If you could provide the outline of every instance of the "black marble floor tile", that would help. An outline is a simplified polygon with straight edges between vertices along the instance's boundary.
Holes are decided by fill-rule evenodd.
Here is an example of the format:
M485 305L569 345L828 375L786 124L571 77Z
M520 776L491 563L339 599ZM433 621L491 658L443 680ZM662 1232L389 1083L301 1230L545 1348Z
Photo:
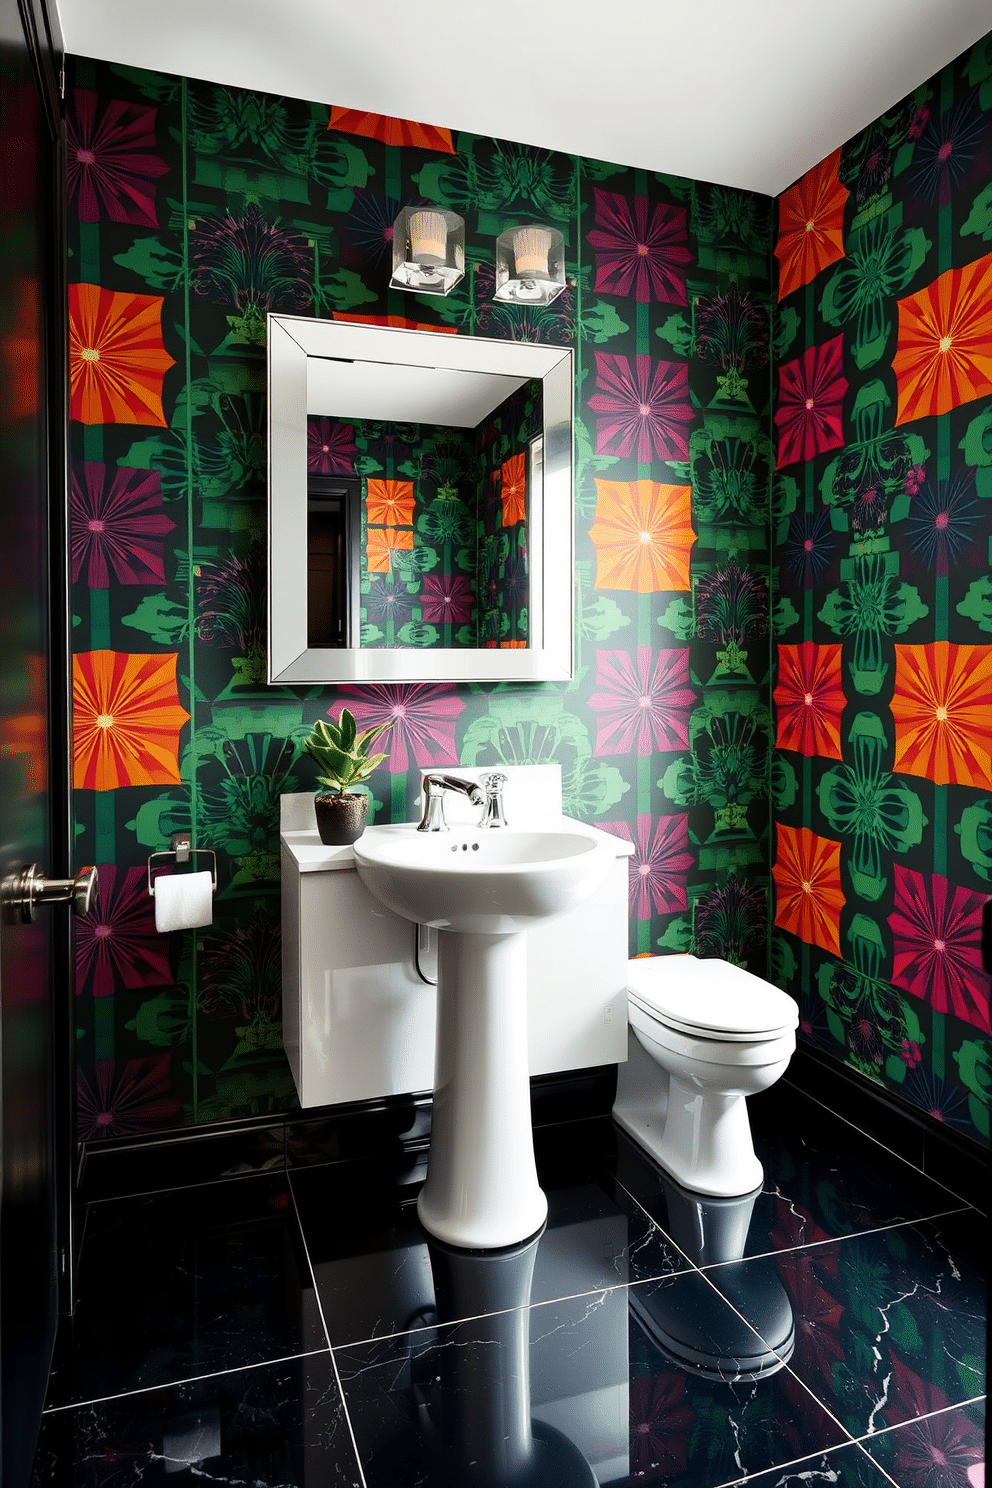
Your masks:
M985 1460L985 1401L977 1401L968 1405L928 1415L869 1438L861 1443L873 1460L882 1466L900 1488L981 1488L985 1478L979 1471Z
M432 1256L440 1248L430 1245L415 1213L416 1188L400 1189L369 1179L366 1170L345 1170L338 1166L295 1171L290 1177L330 1339L336 1345L410 1331L436 1311ZM545 1301L687 1269L688 1261L609 1174L602 1171L600 1181L586 1175L595 1164L574 1153L569 1161L559 1161L557 1174L540 1173L549 1203L549 1221L537 1247L531 1301Z
M748 1488L893 1488L892 1480L875 1464L859 1445L855 1444L803 1459L797 1462L736 1481L730 1488L739 1488L746 1483Z
M206 1483L258 1488L359 1488L361 1478L330 1354L321 1353L45 1413L31 1488L179 1488Z
M334 1350L368 1488L418 1488L422 1485L502 1485L512 1488L655 1482L670 1488L714 1488L847 1440L843 1431L699 1274L684 1273L661 1280L436 1326ZM483 1259L462 1256L457 1285L485 1290ZM527 1258L524 1247L515 1259L520 1295L526 1295ZM751 1378L741 1372L742 1358L754 1365Z
M970 1259L953 1231L962 1227L959 1219L953 1224L940 1221L894 1227L778 1255L711 1267L704 1274L778 1351L767 1322L781 1322L766 1298L776 1272L795 1318L795 1348L789 1366L855 1438L871 1434L925 1413L968 1401L984 1394L986 1289L981 1267Z
M49 1394L50 1406L90 1400L282 1358L327 1345L285 1174L255 1176L89 1206L78 1275L78 1300L71 1330L63 1333Z
M881 1150L846 1150L848 1128L838 1133L828 1122L805 1132L791 1126L779 1131L753 1130L755 1151L764 1169L763 1189L750 1201L706 1201L701 1217L695 1211L699 1196L689 1195L659 1170L656 1164L622 1132L618 1132L615 1170L618 1180L677 1243L700 1265L719 1257L700 1250L700 1229L714 1228L728 1235L732 1228L742 1235L743 1255L750 1256L836 1239L889 1224L935 1216L962 1206L960 1198Z

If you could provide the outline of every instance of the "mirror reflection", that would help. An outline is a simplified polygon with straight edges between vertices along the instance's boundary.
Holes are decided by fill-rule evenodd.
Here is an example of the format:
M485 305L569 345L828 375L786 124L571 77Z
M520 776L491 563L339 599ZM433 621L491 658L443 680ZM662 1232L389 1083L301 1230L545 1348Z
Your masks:
M572 664L572 353L566 349L373 325L269 316L269 680L275 682L414 680L553 680L569 678Z
M366 402L352 384L355 364L324 363L317 386L310 392L307 431L307 582L309 647L519 648L529 645L529 523L540 511L543 435L543 402L541 380L475 376L471 407L446 403L448 423L361 417L354 410L387 400L382 387ZM433 369L409 368L408 396L395 389L397 412L431 401L416 384L437 381Z

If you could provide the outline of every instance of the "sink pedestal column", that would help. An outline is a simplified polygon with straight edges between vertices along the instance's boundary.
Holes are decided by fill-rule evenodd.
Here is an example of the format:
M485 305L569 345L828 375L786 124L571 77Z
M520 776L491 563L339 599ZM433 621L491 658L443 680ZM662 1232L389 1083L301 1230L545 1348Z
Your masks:
M547 1216L547 1200L537 1181L533 1146L528 1059L525 933L477 934L439 931L437 1049L431 1142L426 1181L417 1204L423 1228L438 1239L460 1248L491 1249L519 1243L539 1231Z

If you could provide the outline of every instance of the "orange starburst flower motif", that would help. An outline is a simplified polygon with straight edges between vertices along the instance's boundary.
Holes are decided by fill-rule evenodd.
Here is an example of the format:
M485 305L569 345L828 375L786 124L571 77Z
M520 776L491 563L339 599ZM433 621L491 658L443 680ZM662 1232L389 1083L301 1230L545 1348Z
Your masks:
M39 401L39 285L36 278L25 277L16 281L13 294L14 306L13 323L0 336L0 394L3 398L7 418L13 423L32 418L37 414Z
M501 466L502 474L501 497L502 505L502 526L508 527L526 519L526 456L522 453L505 460Z
M394 550L413 550L413 530L394 527L368 528L367 530L367 564L369 574L390 573L391 561L390 553Z
M840 915L845 903L840 873L840 843L819 836L806 828L791 828L780 824L777 828L777 852L773 873L776 889L775 925L794 934L804 943L817 946L840 956Z
M47 676L45 657L35 653L28 653L25 658L27 672L21 702L22 710L8 715L4 752L10 761L19 757L22 761L28 789L31 794L40 796L48 789Z
M444 127L432 126L394 117L332 105L328 127L376 140L388 145L406 146L455 154L450 130Z
M691 518L691 487L659 484L649 480L626 482L597 480L596 521L589 534L597 550L596 587L640 592L687 591L691 588L689 554L696 535Z
M804 641L797 645L778 645L778 680L774 692L777 726L776 747L795 751L803 755L843 759L840 730L842 712L846 701L843 684L840 644L820 645Z
M947 412L952 408L992 392L992 254L962 268L948 270L926 288L898 301L899 321L898 343L892 365L897 379L898 403L896 424Z
M366 496L367 520L370 524L394 526L412 526L415 501L413 482L408 481L378 479L368 479Z
M844 208L850 192L839 181L840 149L836 149L779 197L779 226L775 252L780 267L778 300L809 283L826 267L844 257L843 230Z
M941 785L952 783L988 789L992 781L992 647L935 642L928 645L895 645L896 664L894 694L890 706L896 727L894 771L921 776Z
M71 418L86 424L131 424L167 426L162 405L163 374L175 363L164 347L161 324L163 298L106 290L91 284L72 284L69 291Z
M73 659L73 737L74 787L107 791L129 785L181 784L178 762L179 731L190 716L179 701L176 677L177 653L131 654L102 650L76 655Z

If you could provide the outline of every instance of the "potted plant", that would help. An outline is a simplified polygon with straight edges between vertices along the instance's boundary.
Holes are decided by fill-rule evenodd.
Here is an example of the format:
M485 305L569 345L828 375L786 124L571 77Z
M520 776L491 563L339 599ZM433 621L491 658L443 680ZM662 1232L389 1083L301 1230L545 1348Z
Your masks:
M309 738L303 742L305 750L318 766L318 781L326 790L317 793L314 801L317 830L324 845L345 845L356 841L365 830L368 801L368 792L356 792L354 787L365 781L388 756L384 753L369 755L370 746L392 725L392 720L360 733L351 712L343 707L336 723L325 720L317 721Z

